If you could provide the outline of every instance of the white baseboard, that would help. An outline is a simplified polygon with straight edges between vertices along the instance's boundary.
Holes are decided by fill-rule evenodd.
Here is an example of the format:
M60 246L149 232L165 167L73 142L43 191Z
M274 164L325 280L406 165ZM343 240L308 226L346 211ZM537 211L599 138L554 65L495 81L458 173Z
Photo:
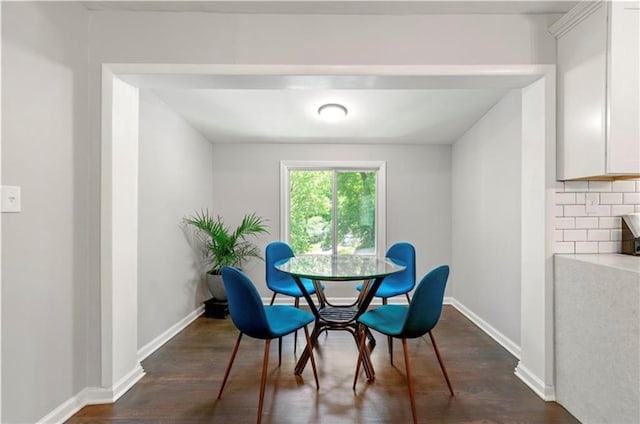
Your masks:
M136 383L143 377L144 377L145 373L139 362L131 371L117 382L113 387L113 399L111 403L116 401L125 393Z
M489 324L481 318L460 302L453 298L447 298L452 306L454 307L488 335L518 359L520 359L521 352L520 347L507 337Z
M113 403L120 397L145 375L144 371L141 366L138 364L111 389L95 387L89 387L82 390L81 392L64 402L44 417L36 422L38 424L54 424L63 423L85 406L98 404Z
M527 369L520 361L514 371L514 372L517 377L522 381L541 398L546 401L555 401L556 399L554 386L545 385L543 381L541 380Z
M204 313L204 306L202 305L179 321L153 340L138 350L138 360L141 362L185 328L201 315Z

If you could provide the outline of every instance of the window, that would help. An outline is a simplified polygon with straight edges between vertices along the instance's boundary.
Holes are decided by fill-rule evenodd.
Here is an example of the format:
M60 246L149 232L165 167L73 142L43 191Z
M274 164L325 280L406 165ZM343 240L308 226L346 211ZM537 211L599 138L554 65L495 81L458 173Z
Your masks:
M291 162L283 161L281 165L281 238L289 243L297 254L351 254L374 255L384 253L385 239L385 162Z

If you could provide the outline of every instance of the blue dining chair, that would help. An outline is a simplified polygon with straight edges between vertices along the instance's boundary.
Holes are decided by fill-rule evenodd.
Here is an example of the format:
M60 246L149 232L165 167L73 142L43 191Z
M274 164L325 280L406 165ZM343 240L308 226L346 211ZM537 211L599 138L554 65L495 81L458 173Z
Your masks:
M227 297L229 312L233 322L240 332L224 376L218 397L220 399L235 358L242 337L244 333L250 337L265 340L265 345L260 390L257 423L261 422L269 354L270 342L276 338L280 339L284 336L303 328L306 336L308 353L311 360L316 387L319 388L316 366L308 331L307 325L314 321L314 316L310 313L294 307L284 305L264 306L257 290L248 276L238 269L231 267L223 267L222 272L222 278Z
M387 299L398 295L405 294L408 302L410 302L409 292L415 287L416 280L415 249L413 245L407 242L396 242L387 249L385 256L395 262L402 265L406 266L405 270L386 276L377 290L375 296L381 298L383 305L387 305ZM391 363L393 363L393 346L392 338L388 336L388 349ZM359 291L362 291L362 283L355 288Z
M405 294L408 301L410 301L409 292L415 287L416 279L416 268L415 263L416 259L415 249L413 245L407 242L396 242L387 249L385 256L395 262L402 265L406 266L406 269L400 272L389 275L382 282L374 295L382 299L383 304L387 304L387 298ZM355 288L359 291L362 291L362 283Z
M421 337L428 333L451 395L455 396L445 367L432 332L441 315L444 293L449 274L449 268L446 264L434 269L425 275L414 292L412 300L408 306L402 305L383 305L365 313L359 317L358 324L377 331L390 337L402 339L407 381L411 403L413 422L417 423L416 409L407 344L407 339ZM365 331L361 331L361 335L356 372L354 379L353 387L355 391L360 367L365 350Z
M271 299L270 305L273 305L277 294L294 297L294 306L298 308L300 299L303 295L299 287L294 280L292 276L277 269L274 265L279 261L295 256L293 251L288 243L280 241L274 241L267 245L265 251L266 277L266 284L269 289L273 291L273 295ZM311 280L307 279L301 279L302 282L307 292L311 295L317 292ZM297 343L297 331L294 335L294 352L296 351Z

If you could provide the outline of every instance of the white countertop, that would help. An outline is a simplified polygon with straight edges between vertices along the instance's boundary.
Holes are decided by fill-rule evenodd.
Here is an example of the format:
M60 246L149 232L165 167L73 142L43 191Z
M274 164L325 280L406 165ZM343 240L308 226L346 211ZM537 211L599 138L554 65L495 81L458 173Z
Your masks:
M621 254L556 254L556 256L594 264L623 270L633 272L640 274L640 256L636 256Z

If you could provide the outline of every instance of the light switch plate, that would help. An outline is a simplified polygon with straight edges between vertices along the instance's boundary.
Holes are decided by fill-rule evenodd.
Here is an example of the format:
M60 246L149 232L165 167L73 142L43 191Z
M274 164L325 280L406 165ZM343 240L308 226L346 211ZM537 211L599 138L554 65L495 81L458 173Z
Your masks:
M2 212L13 213L21 211L21 190L19 186L2 186L1 189L2 204L1 209Z

